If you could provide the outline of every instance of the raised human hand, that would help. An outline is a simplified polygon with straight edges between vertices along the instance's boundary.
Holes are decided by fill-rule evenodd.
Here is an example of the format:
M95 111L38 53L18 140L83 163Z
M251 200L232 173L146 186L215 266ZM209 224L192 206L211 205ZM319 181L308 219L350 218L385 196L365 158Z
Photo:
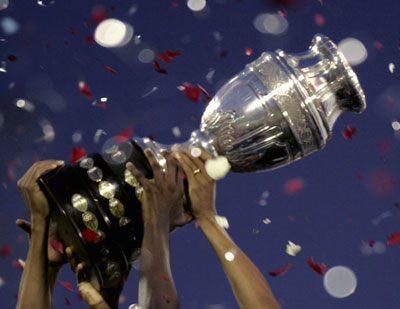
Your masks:
M173 152L179 162L185 173L187 178L189 187L190 209L195 218L198 219L205 217L215 216L217 214L215 206L216 186L216 181L209 176L205 168L205 160L211 159L211 155L204 150L204 148L200 148L202 154L198 157L194 157L186 151Z
M49 170L51 170L63 165L64 163L63 161L51 160L47 160L34 163L30 169L26 172L22 178L18 180L17 184L20 191L22 197L25 203L31 218L32 223L35 224L36 221L42 221L48 219L50 212L50 208L47 200L44 194L41 190L37 181L41 174Z
M47 253L49 266L61 266L67 262L67 257L64 250L64 245L59 238L57 227L50 218L49 230L48 233L47 249ZM16 222L17 226L18 226L27 233L30 239L31 233L31 222L21 219L17 219Z
M164 173L161 167L158 163L153 153L150 149L146 149L144 152L153 170L153 179L148 179L129 161L126 166L141 184L144 189L142 200L142 217L145 224L152 224L164 226L168 226L172 230L177 226L182 226L188 223L193 219L192 215L184 210L184 206L187 201L184 190L184 183L183 174L175 158L169 152L163 152L166 162L166 172Z

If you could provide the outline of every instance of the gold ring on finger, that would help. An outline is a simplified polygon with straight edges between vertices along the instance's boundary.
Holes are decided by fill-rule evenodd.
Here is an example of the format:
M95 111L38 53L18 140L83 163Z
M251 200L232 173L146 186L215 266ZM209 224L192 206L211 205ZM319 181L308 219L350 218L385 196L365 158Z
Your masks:
M202 171L199 169L197 169L193 171L194 175L196 175L200 173Z

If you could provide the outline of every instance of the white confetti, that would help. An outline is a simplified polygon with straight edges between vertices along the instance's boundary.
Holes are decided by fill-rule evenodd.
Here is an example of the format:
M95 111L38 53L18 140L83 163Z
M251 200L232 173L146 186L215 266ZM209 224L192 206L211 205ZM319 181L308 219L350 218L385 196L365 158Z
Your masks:
M286 253L289 255L294 256L301 251L301 246L299 245L297 245L290 241L288 241L288 244L286 246Z
M226 217L216 215L215 218L216 221L219 226L224 229L228 229L229 227L229 223Z
M141 309L141 307L137 304L133 304L129 306L129 309Z
M209 84L212 84L213 82L213 80L212 80L215 73L215 70L212 70L208 72L206 76L206 79Z
M82 141L82 132L78 130L74 132L73 131L72 140L74 143L78 143Z
M230 165L226 157L224 156L219 156L215 158L207 160L205 163L205 167L206 171L210 177L216 180L218 180L224 178L229 171L231 166Z
M22 266L24 269L25 267L26 262L24 260L20 259L18 259L18 261Z
M393 74L395 69L395 65L393 63L389 63L389 66L388 67L390 72Z
M262 206L266 206L267 204L267 200L263 199L262 198L259 202L259 205Z
M263 221L264 224L270 224L271 222L272 221L268 218L265 218Z
M6 73L7 71L6 66L6 62L4 61L1 62L0 72L2 72Z
M201 149L197 147L194 147L190 150L191 156L196 157L200 157L201 153L202 153Z
M172 132L174 136L178 138L178 137L182 137L180 136L182 135L179 127L177 126L176 126L172 128Z
M102 135L107 135L107 134L104 130L100 129L98 129L95 134L94 136L94 140L93 138L95 144L98 144Z
M156 86L154 86L151 90L142 95L141 99L142 98L144 98L148 96L158 90L158 87Z

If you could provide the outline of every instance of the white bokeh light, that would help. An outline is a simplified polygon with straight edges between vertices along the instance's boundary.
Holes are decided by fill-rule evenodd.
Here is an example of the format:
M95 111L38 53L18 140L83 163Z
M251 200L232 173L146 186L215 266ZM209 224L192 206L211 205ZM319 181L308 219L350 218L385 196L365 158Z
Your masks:
M272 14L264 13L266 14L261 14L257 15L253 22L254 27L260 32L265 34L280 35L284 33L288 28L289 25L287 20L278 14Z
M345 266L335 266L328 270L324 276L323 283L325 289L330 296L337 298L344 298L349 296L355 292L357 285L357 280L355 275L353 271L349 268Z
M393 120L392 125L393 130L397 131L400 130L400 122L396 121L394 121Z
M109 48L121 47L129 43L133 36L134 31L132 26L128 24L116 19L111 18L103 21L98 25L95 31L94 36L95 41L100 45L104 47Z
M9 0L0 0L0 10L2 10L7 8L9 4Z
M4 17L1 19L0 26L5 35L12 35L18 32L19 28L20 28L19 24L14 18L10 17Z
M233 251L229 250L231 251L227 251L225 254L225 259L230 262L231 262L235 259L235 255Z
M338 46L338 50L343 54L349 63L350 65L354 66L358 65L362 63L367 59L368 55L368 53L363 43L357 39L349 37L350 38L346 38L339 42Z
M138 55L138 60L143 63L151 63L154 59L155 55L154 51L148 48L145 48L141 50Z
M188 0L187 3L188 8L191 10L196 12L199 11L203 10L206 6L206 0Z

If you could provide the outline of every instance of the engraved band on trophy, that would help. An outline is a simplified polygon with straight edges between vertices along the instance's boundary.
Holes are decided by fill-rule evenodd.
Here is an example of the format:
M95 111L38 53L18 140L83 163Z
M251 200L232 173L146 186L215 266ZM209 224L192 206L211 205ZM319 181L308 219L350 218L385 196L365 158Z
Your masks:
M365 96L356 76L344 57L337 49L336 45L324 35L315 35L308 51L300 54L287 54L281 50L264 53L227 82L217 93L208 105L202 117L200 129L193 132L189 140L181 146L188 147L201 146L214 156L226 156L234 172L252 172L275 168L288 164L324 147L331 134L335 122L343 111L362 112L366 107ZM97 288L112 286L139 255L143 232L140 203L143 189L135 178L125 167L126 162L130 161L149 178L153 178L151 168L143 152L146 147L153 150L160 165L164 168L166 163L161 153L162 149L170 149L171 145L163 145L146 138L135 137L130 141L114 145L101 154L92 154L71 165L64 166L41 177L39 182L53 209L53 218L60 226L63 240L72 247L78 258L88 265L90 281Z

